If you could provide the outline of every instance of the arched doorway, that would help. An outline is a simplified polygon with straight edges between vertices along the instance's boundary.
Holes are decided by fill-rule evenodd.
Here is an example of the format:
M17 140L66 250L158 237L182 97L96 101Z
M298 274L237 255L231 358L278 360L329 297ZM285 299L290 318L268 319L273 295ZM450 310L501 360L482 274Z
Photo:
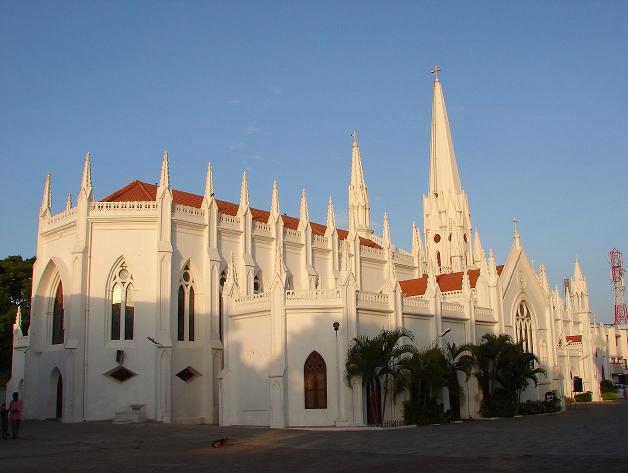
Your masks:
M63 381L61 373L58 368L54 368L50 376L48 395L46 418L51 419L62 419L63 415Z
M56 391L56 400L55 419L62 419L63 411L63 382L62 377L60 374L58 377Z

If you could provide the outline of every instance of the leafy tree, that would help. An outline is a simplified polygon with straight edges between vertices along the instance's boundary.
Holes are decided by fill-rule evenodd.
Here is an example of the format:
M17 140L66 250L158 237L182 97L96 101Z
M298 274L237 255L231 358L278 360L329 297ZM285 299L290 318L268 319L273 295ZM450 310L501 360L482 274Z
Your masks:
M32 269L35 258L24 259L20 256L8 256L0 261L0 378L7 378L11 365L12 343L12 327L17 311L17 306L21 307L24 333L28 331L30 312L31 286L32 282Z
M363 336L354 338L348 352L345 376L346 381L349 385L352 378L360 375L367 394L368 409L375 423L383 424L386 404L390 383L397 377L406 354L414 350L413 346L399 343L405 337L413 341L414 337L410 331L403 329L383 330L374 338ZM383 388L383 403L381 396Z

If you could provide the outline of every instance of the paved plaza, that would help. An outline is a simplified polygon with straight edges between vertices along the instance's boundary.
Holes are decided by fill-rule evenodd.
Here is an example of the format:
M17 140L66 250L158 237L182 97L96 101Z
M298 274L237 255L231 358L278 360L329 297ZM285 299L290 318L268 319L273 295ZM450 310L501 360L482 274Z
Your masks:
M404 468L408 471L535 471L628 471L628 400L570 408L565 414L494 420L477 420L458 424L380 431L312 431L292 429L275 430L249 427L222 427L198 425L166 425L152 422L128 425L114 425L110 422L92 422L81 424L64 424L53 421L24 422L21 439L0 442L0 467L3 472L281 472L376 472ZM226 435L230 437L229 447L220 449L211 449L210 441Z

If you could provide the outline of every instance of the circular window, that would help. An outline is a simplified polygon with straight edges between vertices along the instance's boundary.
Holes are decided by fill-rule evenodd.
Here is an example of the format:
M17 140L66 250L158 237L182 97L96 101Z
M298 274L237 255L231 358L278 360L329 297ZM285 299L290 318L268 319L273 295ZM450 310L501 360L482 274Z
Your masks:
M438 234L437 233L434 237L434 241L435 243L439 243L441 239L441 236Z
M129 274L128 270L124 269L122 269L119 273L119 277L121 280L125 280L128 278Z
M189 282L190 280L190 276L189 271L188 273L187 271L183 273L183 279L185 282Z

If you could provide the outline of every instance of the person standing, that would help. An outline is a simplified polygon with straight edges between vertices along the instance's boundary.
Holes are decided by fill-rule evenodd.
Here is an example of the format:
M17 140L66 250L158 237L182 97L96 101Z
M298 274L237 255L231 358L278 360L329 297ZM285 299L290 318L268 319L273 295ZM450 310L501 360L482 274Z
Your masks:
M18 391L13 393L13 398L9 405L9 418L11 426L12 439L17 439L21 421L22 417L23 407L23 401L19 397Z

